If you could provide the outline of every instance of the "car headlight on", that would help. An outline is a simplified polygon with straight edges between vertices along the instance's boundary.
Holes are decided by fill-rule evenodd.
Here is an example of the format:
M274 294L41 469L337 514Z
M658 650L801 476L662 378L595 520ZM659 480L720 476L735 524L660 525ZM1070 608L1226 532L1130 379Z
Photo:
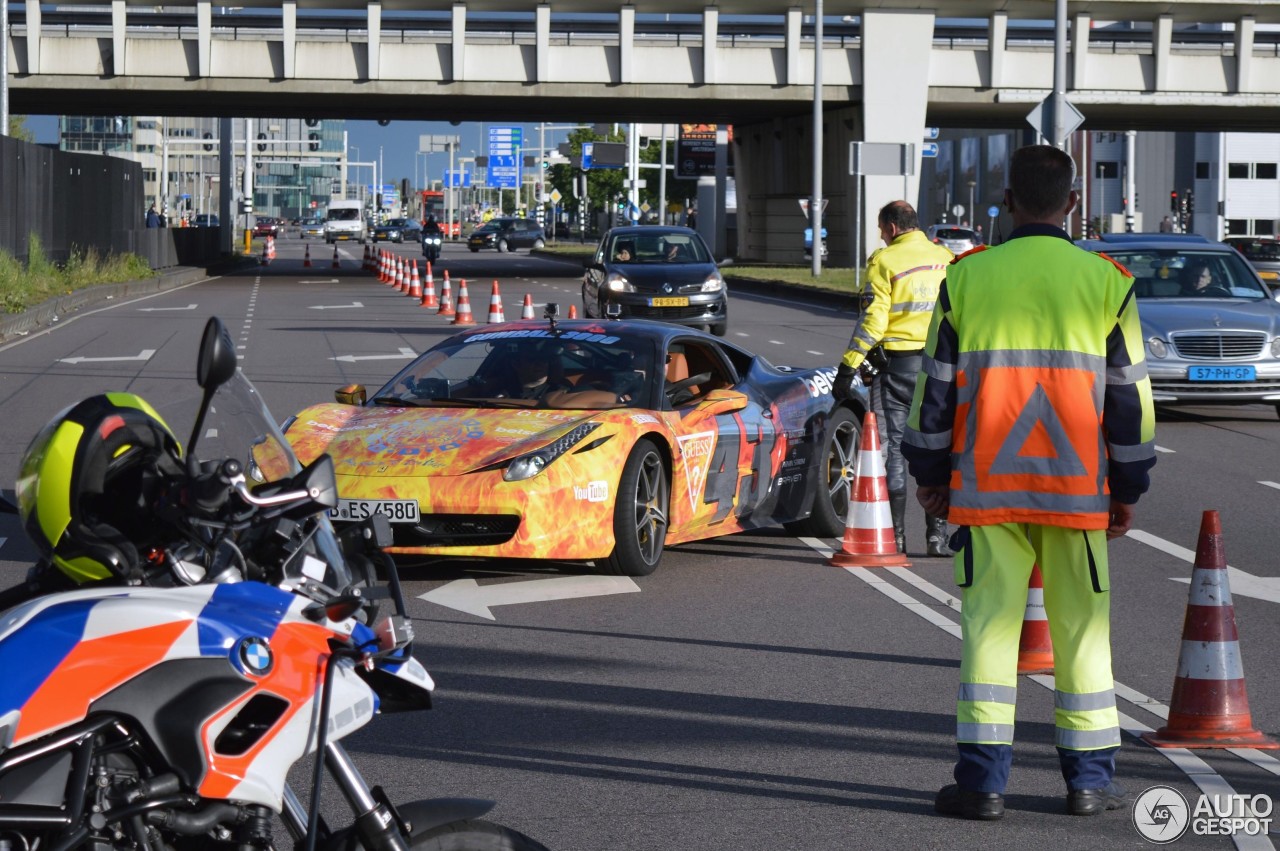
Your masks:
M595 422L587 422L577 426L553 442L537 450L520 456L509 462L503 474L504 481L522 481L536 476L559 457L567 452L601 425Z
M720 292L724 287L724 282L722 277L718 270L709 274L702 286L701 291L705 293L712 292Z
M1152 357L1157 358L1163 358L1167 356L1168 352L1168 346L1165 341L1157 337L1152 337L1147 340L1147 348Z
M606 280L605 287L609 290L615 292L635 292L634 286L629 282L625 276L617 273L611 273Z

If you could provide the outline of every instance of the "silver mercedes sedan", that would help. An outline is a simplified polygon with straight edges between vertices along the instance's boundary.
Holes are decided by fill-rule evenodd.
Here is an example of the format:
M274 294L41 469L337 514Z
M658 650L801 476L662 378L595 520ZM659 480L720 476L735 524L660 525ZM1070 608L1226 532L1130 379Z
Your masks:
M1204 405L1260 403L1274 405L1280 413L1280 305L1255 271L1232 247L1192 235L1118 234L1080 243L1086 249L1104 252L1133 272L1155 403L1159 404Z

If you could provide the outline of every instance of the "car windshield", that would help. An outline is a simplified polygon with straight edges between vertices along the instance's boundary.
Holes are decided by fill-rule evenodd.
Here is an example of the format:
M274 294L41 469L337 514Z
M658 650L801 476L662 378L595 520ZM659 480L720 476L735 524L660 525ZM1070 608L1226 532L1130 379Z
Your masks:
M495 219L481 225L475 232L493 232L505 229L511 226L510 220L501 220Z
M401 228L405 227L407 223L405 219L401 218L394 219L391 219L386 222L386 226L389 227Z
M589 388L632 397L628 407L653 408L653 396L649 377L653 376L654 348L650 341L582 330L554 332L548 329L479 333L435 347L407 367L374 395L374 404L422 406L599 408L599 393L591 404L573 402L572 393ZM540 392L528 392L541 386L569 391L567 401L554 395L551 402Z
M340 208L338 209L332 209L328 211L328 219L332 221L358 221L361 217L360 210L351 208Z
M1270 298L1270 294L1237 252L1166 249L1135 249L1131 250L1107 250L1107 255L1130 270L1135 279L1135 294L1140 299L1201 298L1256 300Z
M641 264L690 264L694 263L703 264L712 262L703 244L695 235L687 233L633 233L617 235L611 238L604 254L609 262Z
M1242 241L1232 242L1232 245L1251 261L1280 261L1280 241L1270 240L1257 240L1253 241Z

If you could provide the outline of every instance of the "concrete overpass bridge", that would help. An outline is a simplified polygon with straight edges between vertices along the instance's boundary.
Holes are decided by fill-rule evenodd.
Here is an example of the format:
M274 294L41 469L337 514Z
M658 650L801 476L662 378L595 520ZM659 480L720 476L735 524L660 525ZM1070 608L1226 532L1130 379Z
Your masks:
M779 219L800 215L794 199L808 193L815 43L807 6L781 0L728 0L694 10L681 0L559 0L555 2L415 0L250 0L236 12L222 12L209 0L158 7L128 0L51 6L11 4L8 50L11 108L14 113L145 114L472 120L693 120L735 124L740 253L766 259L794 249L796 223L775 227ZM924 126L1017 127L1053 85L1052 3L1041 0L826 0L822 59L825 181L834 262L848 261L853 215L846 149L852 140L896 142L919 140ZM1154 0L1071 1L1068 98L1086 115L1086 128L1277 129L1280 118L1280 35L1264 25L1280 23L1280 5L1268 0L1161 2ZM864 207L871 211L904 191L902 178L867 177ZM775 245L775 233L785 234L787 249Z

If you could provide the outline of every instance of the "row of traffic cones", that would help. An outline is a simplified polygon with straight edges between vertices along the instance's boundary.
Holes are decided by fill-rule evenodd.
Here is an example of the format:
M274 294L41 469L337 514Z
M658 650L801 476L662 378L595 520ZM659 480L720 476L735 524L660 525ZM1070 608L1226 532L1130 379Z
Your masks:
M1203 513L1179 657L1167 723L1157 731L1144 733L1142 738L1157 748L1280 748L1280 743L1254 728L1249 708L1218 512L1210 510ZM888 499L887 484L875 413L865 415L842 548L830 560L833 565L848 567L907 567L910 563L897 551ZM1018 657L1019 674L1053 673L1054 666L1052 646L1044 604L1043 577L1037 564L1031 574Z

